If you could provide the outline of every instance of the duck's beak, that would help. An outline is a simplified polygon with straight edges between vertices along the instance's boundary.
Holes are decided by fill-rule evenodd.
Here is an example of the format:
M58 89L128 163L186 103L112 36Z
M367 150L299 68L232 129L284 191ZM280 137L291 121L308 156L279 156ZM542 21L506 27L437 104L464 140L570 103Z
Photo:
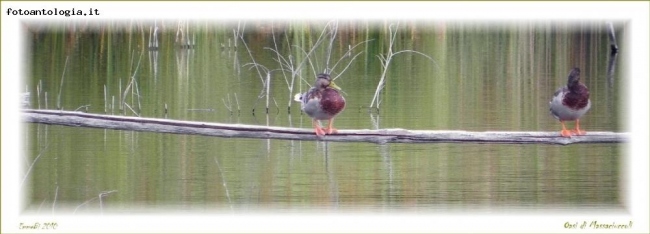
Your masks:
M337 90L343 90L341 88L336 85L333 81L331 81L329 87L331 87Z

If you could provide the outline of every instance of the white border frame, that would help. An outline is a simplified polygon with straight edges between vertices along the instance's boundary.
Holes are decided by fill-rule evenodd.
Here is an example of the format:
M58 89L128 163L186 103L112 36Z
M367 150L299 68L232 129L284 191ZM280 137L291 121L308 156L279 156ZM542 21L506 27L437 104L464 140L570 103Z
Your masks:
M197 232L408 232L483 232L488 231L511 232L576 232L563 227L565 222L578 222L595 220L605 223L614 222L624 224L633 221L633 229L595 230L576 230L591 232L597 231L612 232L649 232L648 216L649 156L648 145L648 83L648 50L649 2L10 2L2 1L2 91L2 232L29 232L24 230L18 230L19 223L56 221L59 225L57 232ZM582 213L578 214L552 213L544 214L504 213L458 214L375 214L371 213L301 214L274 215L269 213L228 215L182 215L166 214L162 215L92 216L40 216L22 215L19 209L18 185L21 172L17 166L22 144L18 100L23 89L21 82L25 61L21 20L56 20L158 19L163 18L227 20L232 19L367 19L478 20L528 20L547 19L570 20L630 20L630 45L618 43L629 48L629 68L630 86L628 126L631 126L632 139L625 164L628 193L627 213L619 214ZM7 16L7 8L20 9L82 9L93 8L100 9L100 17L20 16Z

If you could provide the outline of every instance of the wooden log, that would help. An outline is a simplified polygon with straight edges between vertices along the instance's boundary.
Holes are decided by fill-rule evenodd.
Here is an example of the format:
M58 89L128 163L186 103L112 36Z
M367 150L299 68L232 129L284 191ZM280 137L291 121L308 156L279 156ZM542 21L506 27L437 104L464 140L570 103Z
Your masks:
M494 131L479 132L444 130L409 130L403 129L355 130L340 130L335 134L323 136L316 136L313 129L306 129L252 125L212 123L136 117L105 115L66 111L50 110L22 110L22 118L25 122L34 123L81 127L165 133L202 135L207 136L253 138L271 139L349 142L368 142L381 144L390 143L475 143L536 144L554 144L565 145L579 143L628 143L629 133L599 132L589 132L583 136L575 136L570 138L560 137L559 131L547 132L516 132Z

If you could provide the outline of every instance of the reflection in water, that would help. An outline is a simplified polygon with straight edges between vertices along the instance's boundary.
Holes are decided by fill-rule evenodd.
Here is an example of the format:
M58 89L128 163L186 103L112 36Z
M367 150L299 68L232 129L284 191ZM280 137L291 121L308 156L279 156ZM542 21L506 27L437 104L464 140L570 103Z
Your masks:
M607 74L608 82L610 90L612 89L614 85L614 80L615 78L614 73L615 75L616 64L618 55L618 53L614 53L614 52L610 54L608 61Z
M384 169L387 174L387 180L386 182L388 186L388 190L387 190L385 195L387 202L384 203L384 208L392 208L400 197L400 195L396 189L395 191L395 183L393 175L393 167L390 153L389 152L389 146L386 144L381 144L378 148L383 160Z
M182 120L310 128L310 119L299 111L273 111L262 118L250 112L258 101L261 89L278 109L299 104L291 101L293 94L308 89L315 73L322 71L328 55L336 62L358 44L359 55L336 80L349 104L337 119L339 129L365 129L400 128L417 130L524 131L554 131L557 125L548 112L548 101L556 88L566 84L566 71L575 66L583 67L585 82L590 89L593 107L580 123L592 131L623 131L620 121L622 95L619 88L626 80L615 68L625 61L609 55L608 36L603 22L583 22L572 25L558 22L486 24L457 22L401 22L392 45L395 51L412 50L431 56L437 66L418 54L404 53L394 57L386 71L380 109L367 109L384 71L376 55L387 54L390 23L375 26L365 23L339 22L330 56L325 47L315 49L307 60L307 55L326 24L287 23L286 27L258 22L193 26L192 22L171 25L153 21L151 32L126 34L80 33L70 54L65 86L60 86L65 61L66 49L59 43L65 35L45 32L35 35L31 45L30 75L25 82L33 97L31 107L47 108L51 93L61 89L61 105L66 109L89 104L89 113L111 112L125 102L141 116ZM553 208L620 207L621 144L574 145L410 144L380 144L259 139L222 138L25 124L26 210L30 212L92 213L125 212L144 210L222 211L292 210L404 210L445 211L451 209ZM253 61L269 69L271 76L261 79L256 69L240 69ZM148 56L141 56L148 68L137 69L139 49L149 47ZM626 27L615 25L616 33L625 37ZM132 114L124 109L113 114ZM296 66L297 61L306 61L304 66ZM280 51L281 58L269 48Z
M176 66L178 74L177 74L179 79L183 80L187 83L189 78L190 80L190 60L194 57L192 56L194 51L193 49L178 49L176 52Z
M321 142L324 153L324 160L329 187L328 189L329 191L330 203L330 207L336 210L339 206L339 191L337 183L335 178L335 171L333 171L332 166L331 160L332 156L330 156L329 146L328 142Z
M228 201L229 206L231 210L233 210L232 201L230 197L230 193L228 189L227 181L220 166L217 158L215 158L215 162L219 171L221 179L222 179L222 184L225 190L225 191Z
M156 21L154 21L154 26L150 27L150 32L148 44L149 66L150 70L149 73L151 74L155 84L158 83L159 75L159 63L158 65L159 57L159 38L158 40L159 34L159 28Z
M373 130L377 130L380 129L380 117L379 115L374 113L370 113L370 122Z

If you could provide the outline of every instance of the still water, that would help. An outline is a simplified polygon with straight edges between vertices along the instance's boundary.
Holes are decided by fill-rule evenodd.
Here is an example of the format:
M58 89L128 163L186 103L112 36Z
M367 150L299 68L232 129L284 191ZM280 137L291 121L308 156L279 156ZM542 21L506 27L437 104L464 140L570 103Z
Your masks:
M565 85L569 70L575 66L582 69L582 81L590 88L592 108L581 120L581 126L588 131L622 132L623 97L625 58L616 59L614 74L609 73L609 42L606 22L495 22L491 23L402 21L388 22L345 21L315 22L284 22L120 21L116 22L32 23L26 24L30 65L24 88L31 93L30 108L78 110L94 113L210 122L310 128L311 121L292 100L293 94L309 89L317 74L328 67L345 94L347 109L334 121L338 129L401 128L419 130L530 131L560 131L560 124L549 114L548 103L556 88ZM42 213L55 212L81 214L174 211L200 212L207 211L229 212L318 210L323 211L432 211L517 208L526 209L562 208L566 209L622 207L621 168L624 144L528 145L506 144L386 144L227 138L25 124L24 169L25 212ZM391 57L378 101L372 101L384 72L380 57L403 51ZM619 43L626 41L626 24L613 24Z

